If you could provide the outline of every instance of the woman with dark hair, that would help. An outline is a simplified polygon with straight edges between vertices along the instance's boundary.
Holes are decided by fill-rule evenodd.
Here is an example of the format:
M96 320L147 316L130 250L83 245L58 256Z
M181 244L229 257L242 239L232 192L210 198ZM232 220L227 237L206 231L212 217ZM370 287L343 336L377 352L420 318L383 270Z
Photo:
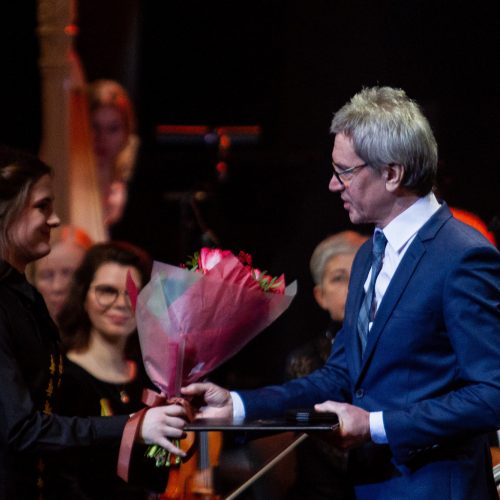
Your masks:
M139 289L149 280L151 262L147 254L133 245L122 242L111 242L95 245L88 250L80 266L75 272L67 301L57 317L66 354L61 389L60 414L82 416L108 416L135 412L143 406L141 402L142 392L145 387L153 388L139 362L136 327L136 323L126 288L128 274ZM157 470L152 462L142 458L146 449L136 449L134 464L131 468L135 475L127 484L116 476L117 448L109 448L96 455L90 450L68 451L58 456L48 468L47 481L51 499L96 499L105 498L138 499L147 498L149 490L163 491L165 484L164 470Z
M119 306L125 309L130 320L126 324L127 333L125 338L109 339L109 341L122 347L134 340L135 324L128 297L125 293L126 276L128 271L139 289L146 284L149 279L152 264L149 255L141 249L126 242L109 242L95 245L88 250L80 266L75 272L67 301L58 316L63 344L69 358L74 358L81 364L86 364L86 358L93 359L93 352L96 336L102 333L93 322L93 300L100 306L105 305L98 312L111 312ZM111 282L119 284L120 289L110 285ZM121 288L124 292L123 296L118 292ZM97 274L102 276L97 280ZM96 280L100 283L95 285Z
M59 387L63 369L57 330L40 295L27 281L24 274L29 263L48 254L50 250L50 233L60 222L54 211L51 169L35 157L0 147L0 377L2 381L0 388L0 499L39 499L44 486L40 479L44 455L72 447L94 446L93 450L97 454L106 447L118 445L130 415L78 418L61 416L53 412L58 406ZM173 452L183 454L166 438L181 437L185 412L180 406L170 405L150 409L146 412L139 431L141 440L148 444L155 443Z

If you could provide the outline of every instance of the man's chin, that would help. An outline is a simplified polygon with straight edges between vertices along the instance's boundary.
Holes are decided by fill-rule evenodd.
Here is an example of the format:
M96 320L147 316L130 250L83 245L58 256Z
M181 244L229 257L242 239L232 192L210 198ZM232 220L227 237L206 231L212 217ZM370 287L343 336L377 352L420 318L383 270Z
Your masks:
M349 217L350 221L354 224L360 224L364 222L361 219L361 218L358 213L352 210L349 210Z

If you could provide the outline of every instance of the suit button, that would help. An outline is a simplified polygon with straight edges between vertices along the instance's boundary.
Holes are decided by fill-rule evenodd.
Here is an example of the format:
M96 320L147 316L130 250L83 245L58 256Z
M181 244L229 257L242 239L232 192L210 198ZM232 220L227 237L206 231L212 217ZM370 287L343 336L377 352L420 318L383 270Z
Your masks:
M364 395L364 389L360 388L361 389L357 389L355 393L355 397L359 399L363 397Z

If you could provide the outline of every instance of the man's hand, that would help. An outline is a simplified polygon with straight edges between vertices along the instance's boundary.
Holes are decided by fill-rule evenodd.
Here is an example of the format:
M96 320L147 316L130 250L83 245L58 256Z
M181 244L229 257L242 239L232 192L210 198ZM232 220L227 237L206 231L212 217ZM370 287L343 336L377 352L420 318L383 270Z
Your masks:
M140 438L147 444L155 444L164 448L168 451L176 455L185 456L185 453L174 445L168 438L180 438L184 437L184 433L183 429L185 424L186 412L182 406L174 404L149 409L145 414L140 429Z
M319 412L332 412L337 414L339 419L339 430L334 432L331 440L333 444L341 449L346 450L360 445L371 440L369 417L369 412L355 406L349 404L330 401L315 405L315 410Z
M196 399L201 400L196 417L205 418L232 418L233 414L233 405L231 396L229 391L212 383L193 383L181 389L181 393L186 397L195 398L192 402L193 406L196 406Z

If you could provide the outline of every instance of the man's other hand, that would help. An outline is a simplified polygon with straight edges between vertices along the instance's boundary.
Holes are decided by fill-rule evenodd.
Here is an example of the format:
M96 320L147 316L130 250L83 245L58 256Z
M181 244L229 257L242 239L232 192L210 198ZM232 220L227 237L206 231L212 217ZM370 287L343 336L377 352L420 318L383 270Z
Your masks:
M369 417L369 412L355 406L346 403L342 403L331 401L327 401L320 404L316 404L314 408L319 412L332 412L337 414L339 419L339 427L328 440L333 444L339 448L345 450L362 445L362 444L371 440Z

